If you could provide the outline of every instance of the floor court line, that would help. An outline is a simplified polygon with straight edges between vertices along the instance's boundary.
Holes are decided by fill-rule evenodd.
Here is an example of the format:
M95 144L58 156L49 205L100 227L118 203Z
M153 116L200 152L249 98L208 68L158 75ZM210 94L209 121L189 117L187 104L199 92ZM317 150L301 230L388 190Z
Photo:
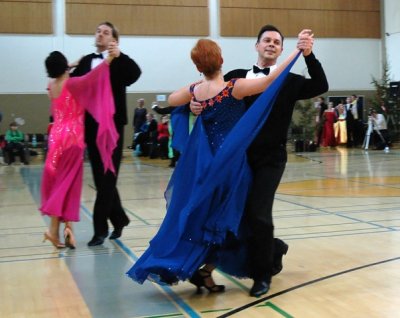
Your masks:
M285 318L295 318L289 314L274 304L270 302L266 302L265 304L257 306L259 307L264 306L269 307L275 311L279 313Z
M158 289L162 290L167 297L172 300L173 303L179 308L180 308L192 318L201 318L201 316L192 308L179 297L170 287L154 284ZM123 254L127 256L131 261L135 262L138 258L121 240L117 239L113 243L120 248L123 252ZM86 217L91 220L92 219L92 215L87 208L83 205L81 205L83 211Z
M312 236L296 237L293 235L288 234L286 235L279 235L279 237L289 241L292 240L299 240L314 239L323 238L340 237L355 236L359 235L372 234L377 234L381 233L394 232L392 231L383 230L379 231L375 231L358 233L349 233L337 235L324 235Z
M154 283L152 284L161 290L166 294L168 298L170 298L177 307L180 308L192 318L201 318L201 316L191 307L184 301L173 291L171 287L163 285L159 285ZM124 253L131 261L135 262L138 258L121 240L117 239L114 243L120 248L121 248Z
M371 267L380 265L382 264L400 260L400 257L396 257L389 259L380 261L364 265L356 267L319 278L300 284L270 295L249 303L243 306L237 308L229 312L217 317L218 318L223 318L232 316L237 313L238 313L263 302L298 289L314 284L336 277L349 273Z
M128 212L128 214L132 215L134 217L138 220L145 224L145 225L149 225L151 224L144 219L139 216L129 209L128 209L124 207L124 209L123 207L124 211Z
M314 211L318 211L323 215L334 215L347 219L355 221L361 223L363 223L382 228L386 228L391 230L395 230L394 229L377 224L374 223L369 221L365 221L345 215L343 214L352 213L353 213L353 211L349 212L331 212L327 211L324 209L320 208L316 208L302 204L300 204L286 200L282 200L281 198L275 198L275 200L278 200L283 202L301 206L302 207L313 210ZM311 217L317 216L316 214L312 213L308 214L304 214L304 216ZM298 215L293 215L291 216L286 216L286 217L290 218L297 217L301 217ZM279 215L274 218L279 219Z
M357 222L367 224L372 226L376 226L376 227L390 230L394 230L393 228L381 225L371 221L363 221L359 219L345 215L344 215L340 213L334 213L334 215L336 215L346 219L353 220Z

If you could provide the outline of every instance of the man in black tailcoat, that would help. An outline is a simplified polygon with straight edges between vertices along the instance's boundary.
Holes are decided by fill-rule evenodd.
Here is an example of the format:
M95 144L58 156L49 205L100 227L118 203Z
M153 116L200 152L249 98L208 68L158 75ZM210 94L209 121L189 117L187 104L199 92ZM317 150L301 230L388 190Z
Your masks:
M110 22L102 22L97 27L95 37L96 52L85 56L81 59L71 75L74 76L81 76L87 73L101 63L104 58L111 52L115 57L110 65L110 79L114 99L115 109L114 121L119 137L117 146L113 153L113 161L116 171L115 175L108 170L105 174L102 161L96 143L96 138L98 125L90 114L86 112L85 117L85 137L95 185L97 193L93 213L94 234L92 239L88 242L88 246L102 245L108 234L108 219L110 220L114 228L109 238L115 239L121 236L123 228L129 224L129 220L122 206L119 194L117 188L117 179L122 155L124 127L127 123L126 92L126 87L136 82L141 74L141 70L134 60L127 55L121 52L118 45L119 35L115 27Z

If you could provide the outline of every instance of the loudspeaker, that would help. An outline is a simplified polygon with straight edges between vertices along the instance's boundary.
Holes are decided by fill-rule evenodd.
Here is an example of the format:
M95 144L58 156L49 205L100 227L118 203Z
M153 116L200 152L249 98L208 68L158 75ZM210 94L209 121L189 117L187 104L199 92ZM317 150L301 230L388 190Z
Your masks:
M398 82L391 82L390 81L389 92L391 98L398 98L400 95L400 81L396 81Z

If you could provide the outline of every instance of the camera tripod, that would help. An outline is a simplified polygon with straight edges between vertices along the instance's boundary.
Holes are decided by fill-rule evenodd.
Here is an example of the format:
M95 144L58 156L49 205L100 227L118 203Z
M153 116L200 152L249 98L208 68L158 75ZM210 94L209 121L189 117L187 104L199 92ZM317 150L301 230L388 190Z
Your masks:
M375 123L374 122L374 117L373 119L370 115L368 121L368 127L364 140L363 144L363 148L367 151L369 146L371 134L374 130ZM379 129L375 129L376 132L382 141L386 146L385 147L385 151L386 153L389 149L386 141L382 135Z

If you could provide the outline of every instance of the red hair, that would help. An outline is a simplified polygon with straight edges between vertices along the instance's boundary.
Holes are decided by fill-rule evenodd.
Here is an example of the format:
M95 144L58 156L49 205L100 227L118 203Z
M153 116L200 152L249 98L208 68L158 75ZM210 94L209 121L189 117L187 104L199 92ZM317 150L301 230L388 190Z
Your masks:
M221 54L221 50L217 43L211 40L207 39L200 39L196 44L191 51L191 58L194 63L199 71L203 73L205 76L209 77L213 75L218 72L221 68L223 61Z

